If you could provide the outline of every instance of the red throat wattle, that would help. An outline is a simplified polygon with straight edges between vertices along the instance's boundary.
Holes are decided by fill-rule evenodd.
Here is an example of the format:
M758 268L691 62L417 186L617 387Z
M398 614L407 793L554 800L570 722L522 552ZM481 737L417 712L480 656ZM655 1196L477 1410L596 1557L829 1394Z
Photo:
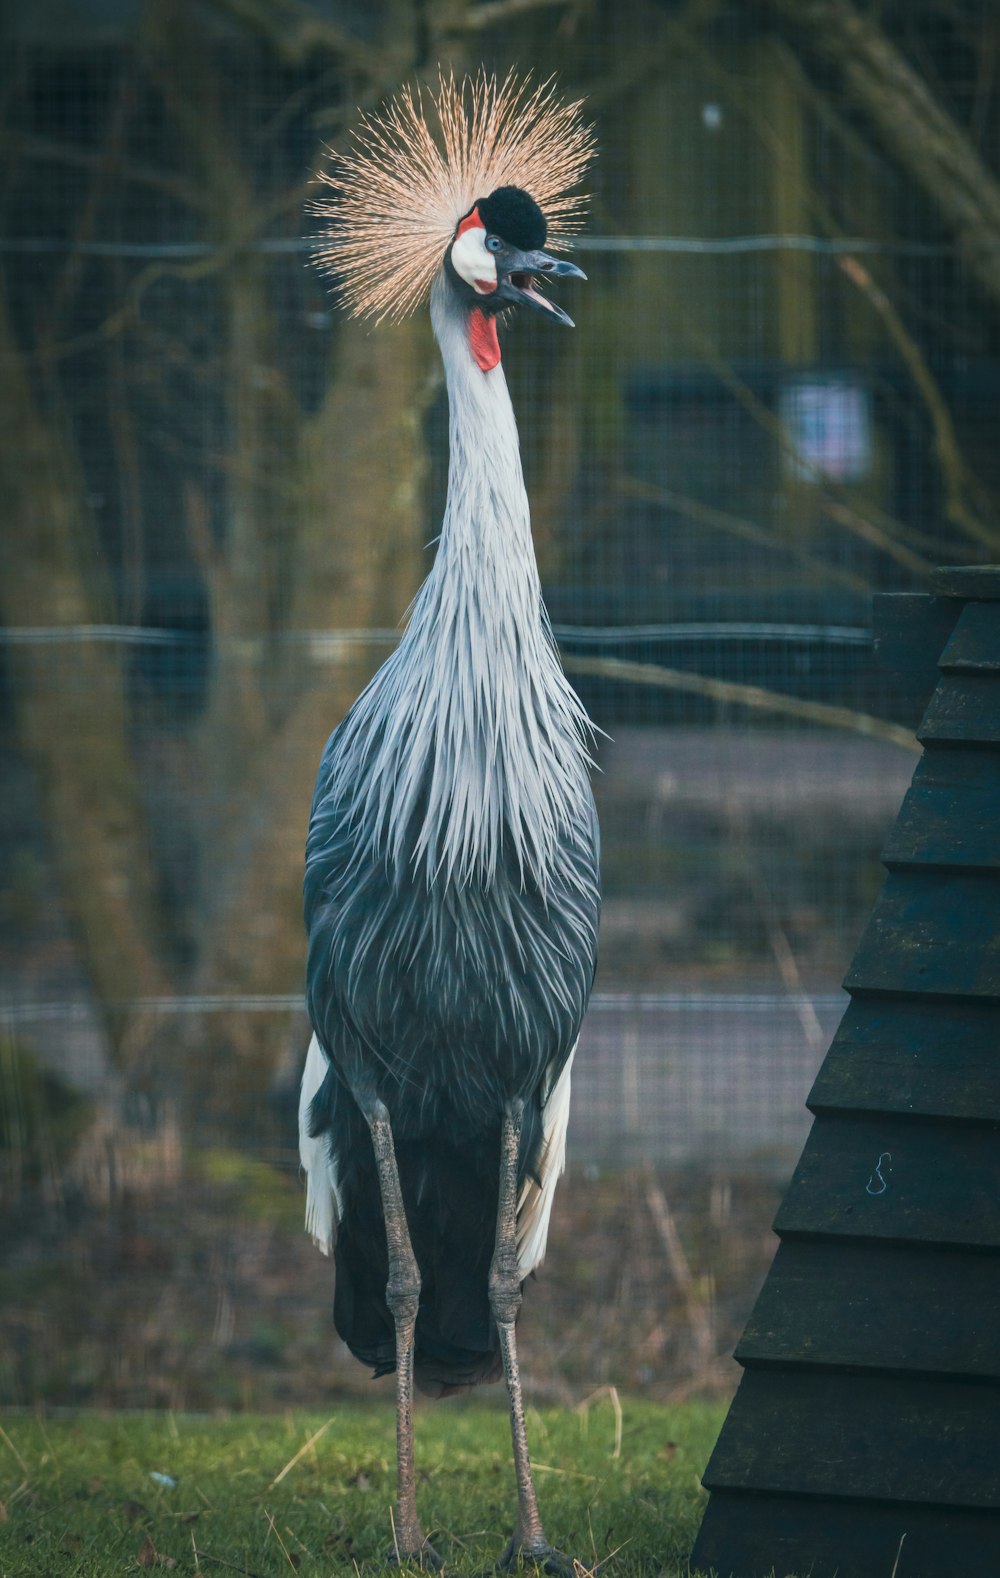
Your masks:
M495 317L477 309L473 309L469 316L468 331L469 345L477 364L483 372L489 372L500 363L501 358Z

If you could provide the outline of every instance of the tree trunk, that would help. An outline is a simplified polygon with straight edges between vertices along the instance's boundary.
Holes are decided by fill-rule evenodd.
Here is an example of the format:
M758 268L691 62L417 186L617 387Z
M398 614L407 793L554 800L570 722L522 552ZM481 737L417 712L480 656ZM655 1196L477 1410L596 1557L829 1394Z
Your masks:
M84 639L78 642L16 644L11 674L20 741L38 779L45 809L46 827L70 917L108 1029L110 1046L121 1063L133 1051L147 1021L128 1004L134 999L159 996L169 990L162 923L129 744L122 647ZM43 415L10 332L4 301L0 301L0 354L5 380L4 418L0 426L0 460L7 526L0 600L4 623L12 627L92 626L107 617L106 603L94 581L100 556L75 459L60 423Z
M423 511L426 461L422 422L433 387L430 336L422 318L374 334L354 323L342 328L335 377L323 407L303 428L300 450L301 488L289 636L276 689L286 700L283 714L260 744L250 742L215 839L203 849L204 917L194 989L198 993L242 996L296 992L301 987L305 946L301 918L301 885L307 816L320 755L332 729L386 654L386 648L351 633L397 627L418 582L423 545L431 534ZM189 1095L201 1110L220 1101L227 1108L264 1090L278 1060L273 1019L238 1013L212 1025L212 1062L202 1057L203 1038L194 1037L185 1075ZM237 1059L238 1078L222 1075L218 1059Z

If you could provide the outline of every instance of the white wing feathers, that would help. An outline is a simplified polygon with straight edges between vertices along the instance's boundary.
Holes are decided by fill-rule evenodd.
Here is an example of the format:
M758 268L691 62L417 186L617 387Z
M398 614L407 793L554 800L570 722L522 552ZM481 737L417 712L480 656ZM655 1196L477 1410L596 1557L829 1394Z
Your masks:
M518 1252L520 1277L525 1278L544 1258L556 1185L564 1170L574 1048L544 1102L542 1113L543 1139L536 1178L528 1177L522 1188L518 1204ZM299 1140L300 1160L306 1183L305 1229L323 1254L332 1254L341 1207L336 1171L326 1134L314 1137L309 1134L309 1109L327 1074L328 1062L314 1035L310 1042L301 1083L299 1107Z
M525 1180L518 1203L518 1245L519 1273L523 1280L544 1258L556 1185L565 1168L566 1139L570 1104L571 1072L576 1049L575 1044L558 1078L544 1100L542 1112L543 1140L538 1166L538 1181L530 1177Z
M299 1139L300 1159L306 1182L306 1205L305 1228L319 1249L328 1255L332 1253L340 1207L336 1173L330 1153L328 1136L324 1134L314 1137L309 1134L309 1109L326 1076L329 1064L314 1034L310 1042L301 1084L299 1107Z

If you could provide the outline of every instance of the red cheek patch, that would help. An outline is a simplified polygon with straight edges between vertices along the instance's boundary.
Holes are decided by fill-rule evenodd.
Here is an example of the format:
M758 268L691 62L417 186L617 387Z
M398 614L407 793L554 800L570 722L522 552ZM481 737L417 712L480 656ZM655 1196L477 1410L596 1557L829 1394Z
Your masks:
M485 229L477 207L474 207L468 215L460 221L457 227L455 240L472 228L476 228Z
M469 316L468 335L470 348L478 366L485 372L490 371L500 363L501 358L495 317L474 309Z

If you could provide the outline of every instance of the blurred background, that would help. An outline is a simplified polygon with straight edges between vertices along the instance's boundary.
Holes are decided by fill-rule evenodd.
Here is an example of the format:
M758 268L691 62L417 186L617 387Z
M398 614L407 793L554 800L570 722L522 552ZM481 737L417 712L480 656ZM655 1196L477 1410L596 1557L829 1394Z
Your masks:
M995 560L999 549L1000 12L983 0L85 0L33 0L0 22L0 318L2 531L0 665L0 1404L215 1407L309 1404L369 1384L331 1332L332 1270L304 1238L295 1146L295 1088L307 1041L299 899L305 818L324 739L391 644L432 554L445 483L447 423L440 369L426 317L376 331L346 322L309 261L307 202L320 154L401 83L449 67L530 70L585 98L601 141L570 334L532 320L512 325L504 358L519 418L542 579L566 665L598 725L606 903L599 977L577 1064L567 1180L557 1198L549 1257L525 1303L524 1363L537 1400L576 1400L603 1383L661 1398L730 1389L737 1375L729 1356L771 1257L770 1219L808 1129L807 1092L845 1003L839 985L880 881L879 851L917 759L907 678L879 673L870 632L873 592L922 589L932 565Z

